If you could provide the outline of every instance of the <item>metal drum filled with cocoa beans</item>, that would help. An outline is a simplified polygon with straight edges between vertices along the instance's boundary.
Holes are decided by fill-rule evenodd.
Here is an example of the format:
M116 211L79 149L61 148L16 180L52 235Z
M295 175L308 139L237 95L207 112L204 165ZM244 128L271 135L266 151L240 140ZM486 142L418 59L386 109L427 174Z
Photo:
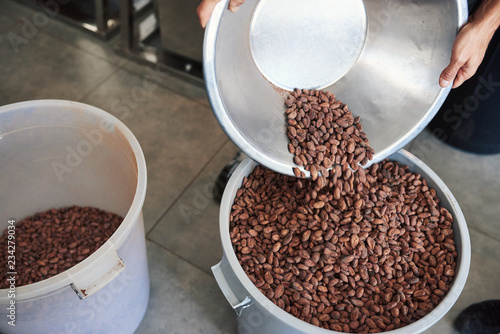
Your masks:
M220 288L237 315L239 333L282 334L373 333L420 333L431 327L449 311L462 291L469 271L471 251L467 225L458 204L448 188L428 166L402 148L421 132L437 112L449 92L438 85L439 74L448 63L456 33L467 17L467 2L462 0L434 2L312 0L247 0L234 14L227 9L228 1L222 1L216 6L206 29L204 44L204 73L209 100L219 124L229 137L249 158L240 163L229 180L222 199L219 219L223 253L222 261L212 268Z
M429 328L445 315L458 298L465 284L470 266L471 248L466 222L457 202L443 181L424 163L408 152L401 150L379 164L373 164L366 172L366 181L375 189L370 195L360 196L352 190L340 198L324 189L313 200L307 197L312 188L305 184L297 186L297 178L279 174L260 165L248 158L241 163L230 178L222 199L220 214L220 228L223 251L223 260L212 268L219 286L238 316L238 333L298 333L321 334L340 332L368 332L419 333Z

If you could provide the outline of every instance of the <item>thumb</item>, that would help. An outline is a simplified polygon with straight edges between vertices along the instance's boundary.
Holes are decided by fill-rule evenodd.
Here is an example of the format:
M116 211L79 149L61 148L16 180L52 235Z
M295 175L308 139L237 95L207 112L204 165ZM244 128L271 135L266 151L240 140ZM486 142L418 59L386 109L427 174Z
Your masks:
M230 0L229 5L228 7L231 12L236 12L240 6L244 3L244 0Z
M200 24L203 28L205 28L215 7L220 0L203 0L197 8L197 14L199 18Z
M440 86L444 88L448 86L455 78L460 68L460 64L459 66L457 62L452 61L442 72L440 76L439 81Z

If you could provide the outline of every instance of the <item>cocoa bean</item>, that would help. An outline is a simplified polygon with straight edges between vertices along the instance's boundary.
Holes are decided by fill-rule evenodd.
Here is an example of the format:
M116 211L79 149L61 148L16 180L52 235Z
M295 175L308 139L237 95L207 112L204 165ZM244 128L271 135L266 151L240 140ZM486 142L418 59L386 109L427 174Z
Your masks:
M121 224L123 217L92 207L71 206L57 209L50 209L19 220L15 226L16 256L16 286L21 286L38 282L58 274L72 267L89 256L102 246ZM8 247L5 246L2 250L0 262L3 267L7 269ZM8 288L7 270L1 276L0 289ZM7 246L9 233L6 228L0 238L0 244Z
M237 192L230 216L230 236L237 256L243 269L262 293L287 312L320 327L358 332L383 331L402 327L419 319L433 309L446 294L455 274L457 254L453 239L452 221L445 219L432 220L432 216L422 215L431 205L444 217L435 193L430 190L421 176L394 162L384 161L365 170L362 179L346 165L333 168L325 185L319 190L311 179L302 179L302 185L298 186L299 179L275 173L261 166L256 167ZM338 150L345 150L346 144L339 143ZM323 121L330 122L325 114Z

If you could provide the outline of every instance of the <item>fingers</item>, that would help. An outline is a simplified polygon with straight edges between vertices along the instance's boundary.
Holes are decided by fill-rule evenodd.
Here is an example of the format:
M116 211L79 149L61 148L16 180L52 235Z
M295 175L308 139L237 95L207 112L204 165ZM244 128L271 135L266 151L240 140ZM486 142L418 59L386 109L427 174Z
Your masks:
M457 63L450 63L442 72L440 76L439 81L440 86L444 88L448 86L453 81L456 76L458 72L459 68L456 64Z
M443 70L439 78L439 83L441 87L448 87L452 81L453 83L453 89L459 86L465 81L471 78L476 72L484 57L489 41L489 37L484 34L475 24L467 23L460 31L453 44L450 61L449 65Z
M457 73L452 88L456 88L469 79L475 74L477 67L473 68L471 67L463 66Z
M214 9L214 8L220 0L203 0L200 4L197 9L197 14L199 18L200 24L203 28L205 28Z
M221 0L203 0L200 4L197 9L197 14L199 18L200 24L203 28L205 28L215 7ZM230 0L228 8L233 13L237 11L240 6L244 3L244 0Z
M229 6L229 10L234 13L235 12L237 11L240 6L244 3L244 0L230 0Z
M452 88L456 88L460 86L464 82L471 78L475 73L479 65L475 62L470 60L464 64L456 62L451 62L443 71L440 76L439 82L440 86L444 88L449 86L450 83L453 82Z
M451 58L450 63L442 72L440 76L439 81L440 86L444 88L449 86L452 81L453 83L452 88L457 88L464 82L469 79L474 75L478 68L481 62L483 57L474 53L469 54L462 52L460 56L455 56L455 53L453 53Z
M464 55L464 53L457 50L457 44L455 44L452 51L450 62L446 68L442 72L440 76L439 81L440 86L444 88L449 86L451 82L455 80L459 72L463 67L466 63L468 61L464 59L469 57Z
M460 86L463 82L465 82L468 78L465 77L463 73L464 73L463 71L459 71L454 81L453 80L453 84L452 88L456 88Z

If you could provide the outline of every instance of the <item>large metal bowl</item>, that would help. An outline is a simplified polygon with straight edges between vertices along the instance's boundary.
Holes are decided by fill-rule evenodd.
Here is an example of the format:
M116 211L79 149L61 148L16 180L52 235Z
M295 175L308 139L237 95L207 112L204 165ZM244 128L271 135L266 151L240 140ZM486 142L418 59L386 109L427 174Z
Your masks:
M292 175L293 157L287 150L284 98L292 88L315 88L330 91L346 104L355 116L359 116L375 153L373 162L379 162L409 142L429 123L450 91L438 85L439 74L449 61L452 45L458 29L467 19L467 0L421 1L391 0L247 0L235 14L227 10L228 0L223 0L215 7L205 32L203 67L208 95L213 111L221 126L234 143L254 160L280 173Z

